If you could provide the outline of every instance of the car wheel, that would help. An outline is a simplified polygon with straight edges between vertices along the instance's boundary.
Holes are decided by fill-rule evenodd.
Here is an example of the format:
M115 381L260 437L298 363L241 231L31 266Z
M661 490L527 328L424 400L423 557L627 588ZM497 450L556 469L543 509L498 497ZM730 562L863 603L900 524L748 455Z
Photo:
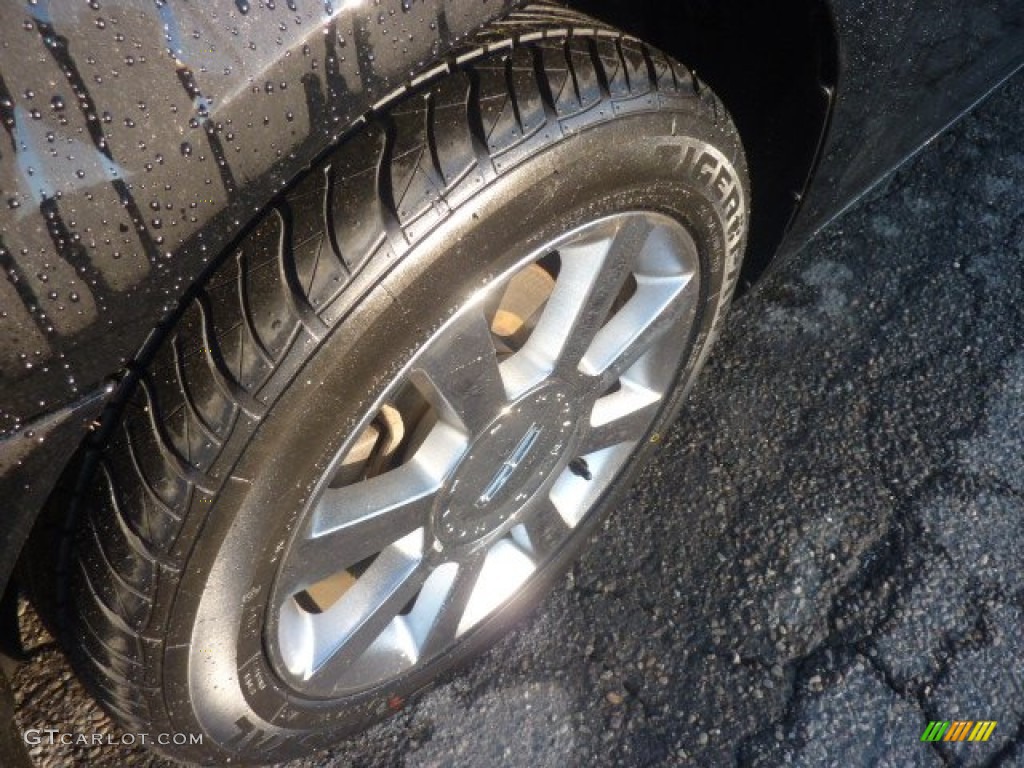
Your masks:
M223 261L186 299L177 317L140 358L106 416L101 444L89 449L72 508L59 599L63 630L81 673L103 705L131 732L202 735L202 742L156 744L158 750L192 762L278 761L310 752L371 724L503 635L517 615L535 606L584 545L672 416L717 333L735 283L744 246L748 197L741 144L723 105L682 67L641 43L562 9L518 13L480 33L468 48L379 109L255 221Z

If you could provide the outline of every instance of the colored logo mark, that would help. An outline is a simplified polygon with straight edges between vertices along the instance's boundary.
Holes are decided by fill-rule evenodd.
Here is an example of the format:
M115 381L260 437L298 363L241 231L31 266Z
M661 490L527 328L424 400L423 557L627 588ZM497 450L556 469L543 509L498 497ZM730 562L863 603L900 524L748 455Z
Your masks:
M947 741L951 742L974 741L982 742L988 740L997 725L997 721L931 721L919 739L924 742L930 742Z

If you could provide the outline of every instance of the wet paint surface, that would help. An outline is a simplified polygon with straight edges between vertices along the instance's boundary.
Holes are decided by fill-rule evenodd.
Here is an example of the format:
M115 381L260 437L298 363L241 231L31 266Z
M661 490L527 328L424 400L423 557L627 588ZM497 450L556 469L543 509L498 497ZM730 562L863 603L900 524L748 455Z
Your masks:
M1024 6L1017 0L997 0L987 3L946 0L896 4L885 0L845 0L830 4L839 35L838 97L816 176L807 192L806 203L788 242L795 247L878 181L878 177L901 161L981 97L1001 79L1024 64Z
M16 431L28 420L81 396L131 357L154 325L171 311L184 291L263 205L372 105L511 2L382 2L293 0L191 4L154 0L66 3L32 0L0 7L3 39L0 51L0 119L4 132L0 155L0 263L7 278L0 285L0 436Z

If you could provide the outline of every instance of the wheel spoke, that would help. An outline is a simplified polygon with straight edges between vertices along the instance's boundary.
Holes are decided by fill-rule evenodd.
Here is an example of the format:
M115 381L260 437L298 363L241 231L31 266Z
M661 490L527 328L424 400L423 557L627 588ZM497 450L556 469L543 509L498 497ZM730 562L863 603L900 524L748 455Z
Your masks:
M544 562L555 553L572 530L550 499L546 497L535 509L531 510L524 520L521 529L513 529L513 538L526 553L536 562Z
M442 652L452 644L457 637L459 626L470 598L475 588L485 561L486 552L480 551L473 554L458 564L458 570L438 609L421 646L419 656L421 660L430 658Z
M444 417L461 423L470 436L481 432L507 402L507 398L488 324L480 306L469 308L452 320L416 363L415 368L429 379L431 392L425 394Z
M598 389L603 390L612 384L646 352L650 350L653 344L674 325L691 322L696 312L697 284L691 275L667 277L637 276L638 288L636 293L599 332L579 365L584 375L598 378Z
M632 382L627 379L621 379L622 388L617 392L599 399L595 405L590 420L590 426L577 452L584 455L625 442L636 442L642 439L654 420L661 406L661 396L651 390Z
M485 558L474 589L472 590L455 634L460 634L474 626L515 594L536 569L536 564L518 545L508 538L501 538L493 545Z
M633 267L635 257L652 231L650 222L641 217L632 217L620 223L607 225L596 238L592 235L588 239L570 243L559 248L561 266L554 289L526 345L510 362L522 367L532 366L548 372L556 368L573 371L591 343L618 297Z
M279 586L289 594L294 594L365 559L426 524L440 482L417 463L411 462L385 474L338 489L327 489L316 510L308 536L299 543L295 552L281 572Z
M586 454L586 459L588 476L580 476L567 469L560 475L551 488L550 498L561 516L571 527L576 527L600 496L610 481L628 459L633 450L633 446L623 443Z
M416 594L429 574L429 569L418 559L395 546L385 551L330 610L317 618L317 628L314 643L314 675L329 681L342 681L352 664L360 658L404 607Z
M568 371L575 371L610 313L636 263L637 257L652 234L652 225L646 218L629 218L616 232L608 244L602 270L594 282L590 293L570 333L559 360L559 367Z

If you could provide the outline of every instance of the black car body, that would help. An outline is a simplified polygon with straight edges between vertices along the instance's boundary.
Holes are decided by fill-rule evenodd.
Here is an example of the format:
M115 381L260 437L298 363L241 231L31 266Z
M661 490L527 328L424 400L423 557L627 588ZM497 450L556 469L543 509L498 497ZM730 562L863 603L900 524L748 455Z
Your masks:
M276 194L373 113L456 52L469 33L523 4L509 0L390 0L375 3L340 0L244 0L201 3L167 0L26 1L3 4L0 67L0 266L0 495L3 499L0 584L7 583L36 517L124 375L171 320L183 297ZM1018 0L889 2L878 0L796 0L783 4L573 0L569 4L661 48L689 66L718 93L736 120L748 155L753 188L751 243L741 281L748 285L777 254L792 251L1024 63L1024 8Z

